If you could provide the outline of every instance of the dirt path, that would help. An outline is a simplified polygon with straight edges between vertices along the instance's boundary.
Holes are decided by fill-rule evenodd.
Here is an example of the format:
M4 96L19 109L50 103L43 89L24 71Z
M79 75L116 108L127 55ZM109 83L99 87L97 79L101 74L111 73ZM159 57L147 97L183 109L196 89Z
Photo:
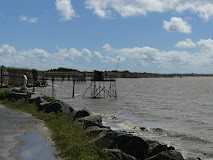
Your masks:
M3 160L17 160L17 150L22 148L26 145L26 141L21 140L20 137L22 136L26 136L34 134L35 135L39 135L41 136L43 140L42 141L48 144L52 144L50 137L50 134L47 128L45 127L43 122L32 117L31 115L14 110L6 108L0 104L0 159Z

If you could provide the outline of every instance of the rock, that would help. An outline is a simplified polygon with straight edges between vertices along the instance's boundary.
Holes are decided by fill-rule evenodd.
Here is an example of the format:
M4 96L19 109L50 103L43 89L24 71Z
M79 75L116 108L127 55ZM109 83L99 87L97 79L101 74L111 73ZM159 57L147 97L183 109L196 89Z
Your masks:
M33 84L27 84L26 87L28 88L32 88L33 86Z
M144 127L140 127L140 128L143 132L146 128Z
M80 118L75 119L75 123L78 123L84 126L84 128L86 128L94 126L102 127L102 117L97 115L90 115L92 116L88 116Z
M42 102L44 103L40 103L38 107L38 111L43 111L47 112L45 111L46 109L47 108L52 108L48 106L51 106L51 102Z
M147 160L184 160L184 159L181 154L181 153L175 150L168 150L161 152L154 156L148 158Z
M39 111L43 110L44 112L48 113L53 112L57 113L58 112L63 114L67 116L71 116L71 111L73 111L72 107L71 107L67 104L63 103L65 102L59 101L54 101L50 102L44 102L39 105L38 108Z
M0 85L0 89L5 89L10 87L6 85L5 85L1 86Z
M126 154L125 153L118 149L108 149L106 148L102 150L103 153L108 155L112 160L138 160L134 157Z
M198 157L194 158L196 157L189 157L185 159L188 160L200 160L202 159Z
M60 112L64 115L67 116L71 116L71 114L74 110L71 106L61 101L57 100L56 102L60 104L61 106Z
M110 129L111 128L103 127L101 128L97 126L91 126L93 127L89 127L85 130L85 134L94 136L94 137L99 135L101 132L105 131L109 131Z
M106 131L102 132L96 137L92 140L92 143L95 143L97 146L106 148L110 149L117 148L129 155L133 156L139 160L142 160L146 158L148 151L148 143L141 138L133 135L117 131Z
M47 102L40 96L32 96L29 100L30 103L35 103L37 107L42 103Z
M21 100L22 99L27 100L31 97L31 93L23 91L17 90L13 90L9 93L8 98L10 100Z
M161 144L157 141L153 141L149 140L147 141L149 145L148 157L151 157L158 154L159 153L163 151L170 150L175 150L175 148L171 146L169 148L167 145Z
M88 110L82 109L84 110L79 110L73 113L75 114L72 115L74 120L78 118L87 117L85 116L90 116L90 112Z

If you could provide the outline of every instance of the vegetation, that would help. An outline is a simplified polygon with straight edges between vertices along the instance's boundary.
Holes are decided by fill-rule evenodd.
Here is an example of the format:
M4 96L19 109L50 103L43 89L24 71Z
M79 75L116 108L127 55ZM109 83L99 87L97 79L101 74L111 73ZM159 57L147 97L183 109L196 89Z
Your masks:
M56 145L56 149L60 152L58 156L67 160L94 160L109 159L106 155L102 155L98 152L98 148L93 144L89 143L92 137L88 136L84 134L83 127L75 125L72 119L64 116L58 113L45 113L41 111L37 111L37 106L33 103L29 103L25 101L20 101L12 102L7 100L7 96L9 92L6 90L0 93L1 100L0 101L3 105L9 108L14 109L28 113L29 113L35 117L44 121L46 125L50 130L52 134L52 138ZM46 96L46 98L51 98L47 96Z
M65 68L59 67L61 68L55 69L48 70L48 71L53 72L80 72L78 70L74 69Z
M53 97L52 97L44 95L42 98L46 101L53 100L57 100Z
M3 100L8 98L9 90L5 89L5 90L0 92L0 100Z

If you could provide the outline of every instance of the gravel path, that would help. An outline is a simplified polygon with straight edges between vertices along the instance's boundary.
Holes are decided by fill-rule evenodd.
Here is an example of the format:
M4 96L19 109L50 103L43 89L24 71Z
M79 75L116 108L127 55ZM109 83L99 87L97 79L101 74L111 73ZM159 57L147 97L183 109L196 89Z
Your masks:
M14 110L6 108L0 104L0 160L18 160L16 151L26 145L26 142L22 141L19 136L26 136L32 134L40 135L43 137L43 141L45 141L45 143L53 144L50 138L50 134L47 128L45 127L43 122L32 117L31 115Z

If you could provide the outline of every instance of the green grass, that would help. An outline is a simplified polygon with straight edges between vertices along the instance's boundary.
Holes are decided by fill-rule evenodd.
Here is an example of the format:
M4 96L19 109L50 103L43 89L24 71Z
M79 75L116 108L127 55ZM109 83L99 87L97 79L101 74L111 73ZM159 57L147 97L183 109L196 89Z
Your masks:
M37 108L35 104L22 101L11 102L6 99L2 100L0 100L0 103L7 107L12 109L16 109L23 112L29 113L35 117L44 121L47 127L50 129L51 133L52 140L55 141L56 147L56 148L59 152L58 156L67 160L93 160L110 159L105 155L101 155L99 152L97 147L93 144L88 143L91 139L93 137L90 137L84 134L83 127L75 125L72 120L71 118L68 118L60 114L53 113L45 113L41 111L37 111Z
M41 97L46 101L53 100L57 100L53 97L52 97L44 95L44 96Z

